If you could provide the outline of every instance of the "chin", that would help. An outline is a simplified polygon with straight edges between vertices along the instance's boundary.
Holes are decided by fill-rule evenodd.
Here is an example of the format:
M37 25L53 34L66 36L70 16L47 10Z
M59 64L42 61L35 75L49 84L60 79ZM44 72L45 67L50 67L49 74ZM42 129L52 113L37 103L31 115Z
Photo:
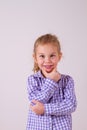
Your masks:
M47 74L48 73L52 72L53 68L52 70L46 70Z

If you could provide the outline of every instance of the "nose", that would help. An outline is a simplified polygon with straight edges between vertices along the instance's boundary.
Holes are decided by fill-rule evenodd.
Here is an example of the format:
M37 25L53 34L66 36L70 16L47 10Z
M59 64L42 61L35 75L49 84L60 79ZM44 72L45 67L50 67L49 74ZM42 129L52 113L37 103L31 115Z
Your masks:
M50 62L50 57L46 57L45 60L45 62Z

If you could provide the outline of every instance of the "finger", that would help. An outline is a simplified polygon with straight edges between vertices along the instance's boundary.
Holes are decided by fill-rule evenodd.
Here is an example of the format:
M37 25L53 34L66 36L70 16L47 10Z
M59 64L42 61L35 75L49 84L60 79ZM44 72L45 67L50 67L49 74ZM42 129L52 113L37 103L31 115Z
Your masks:
M43 73L46 74L47 74L46 70L43 69Z
M29 107L32 111L33 107L31 104Z
M34 113L36 111L35 106L32 106L31 104L30 108Z
M57 72L57 67L53 69L53 72Z
M38 100L33 99L32 102L36 102Z
M46 78L48 75L48 73L44 70L43 69L43 74Z
M36 104L37 102L38 104L38 100L32 100L32 102Z
M34 100L32 100L31 103L31 105L36 105L37 102Z

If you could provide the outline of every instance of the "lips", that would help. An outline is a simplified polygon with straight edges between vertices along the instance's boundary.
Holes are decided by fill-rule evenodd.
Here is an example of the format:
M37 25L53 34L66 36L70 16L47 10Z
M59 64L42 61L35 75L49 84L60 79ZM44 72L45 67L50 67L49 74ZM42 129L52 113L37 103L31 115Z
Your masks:
M52 69L53 67L53 65L45 65L43 66L47 69Z

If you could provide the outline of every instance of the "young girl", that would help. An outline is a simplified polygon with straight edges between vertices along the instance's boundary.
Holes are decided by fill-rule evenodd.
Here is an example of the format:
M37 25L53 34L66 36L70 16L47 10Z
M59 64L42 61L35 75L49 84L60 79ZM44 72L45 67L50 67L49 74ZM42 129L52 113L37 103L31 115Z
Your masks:
M58 64L62 56L61 50L60 43L56 36L55 35L47 34L45 35L43 35L37 39L34 45L34 50L33 54L34 60L34 74L29 76L28 79L28 95L30 103L29 113L28 117L27 126L27 130L72 130L72 120L71 113L75 111L76 107L76 98L74 88L74 82L72 78L68 75L66 75L59 73L58 69L57 71Z

